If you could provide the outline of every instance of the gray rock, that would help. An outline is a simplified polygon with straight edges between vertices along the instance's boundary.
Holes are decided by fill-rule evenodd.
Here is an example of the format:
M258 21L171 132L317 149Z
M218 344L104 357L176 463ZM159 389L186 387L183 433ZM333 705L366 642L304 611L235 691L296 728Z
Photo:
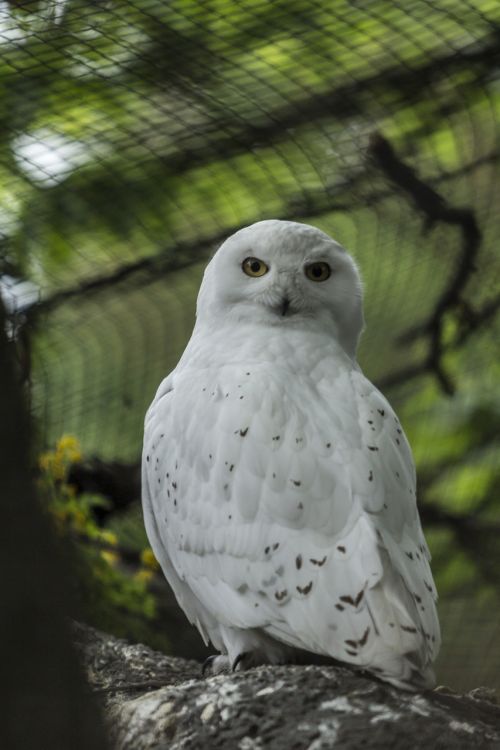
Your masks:
M475 691L467 696L460 696L447 689L421 694L407 693L343 667L331 666L270 666L202 679L200 663L156 653L142 645L135 645L78 625L74 632L92 689L101 699L112 739L119 750L169 750L218 748L230 750L259 750L266 747L275 750L321 750L334 747L350 750L360 748L406 748L431 750L500 749L500 710L491 691Z

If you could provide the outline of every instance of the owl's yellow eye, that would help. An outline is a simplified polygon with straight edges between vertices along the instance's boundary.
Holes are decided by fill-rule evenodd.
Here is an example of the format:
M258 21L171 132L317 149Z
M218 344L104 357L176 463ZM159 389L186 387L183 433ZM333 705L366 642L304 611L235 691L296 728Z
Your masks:
M257 258L253 257L248 257L243 261L242 265L242 269L247 276L255 277L259 277L264 275L268 272L269 268L266 263Z
M306 277L313 281L319 282L327 280L331 274L331 269L328 263L324 262L314 262L305 266L305 273Z

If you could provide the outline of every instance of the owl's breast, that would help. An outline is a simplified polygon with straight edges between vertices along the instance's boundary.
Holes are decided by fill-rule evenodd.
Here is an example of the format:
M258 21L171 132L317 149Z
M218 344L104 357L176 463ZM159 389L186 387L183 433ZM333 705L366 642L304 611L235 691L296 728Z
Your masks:
M296 529L306 527L330 534L344 529L352 509L352 464L357 461L362 437L352 385L351 370L333 365L306 372L295 372L285 364L254 363L246 366L236 365L186 370L173 379L173 390L154 407L147 432L151 448L152 487L155 505L172 529L177 529L179 540L185 523L189 529L189 545L201 548L207 543L205 531L208 527L245 524L259 517ZM217 544L215 533L209 543Z

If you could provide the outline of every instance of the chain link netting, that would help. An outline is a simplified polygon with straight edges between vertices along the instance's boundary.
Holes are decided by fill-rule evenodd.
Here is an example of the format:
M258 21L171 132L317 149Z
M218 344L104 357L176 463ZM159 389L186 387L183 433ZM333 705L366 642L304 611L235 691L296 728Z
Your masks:
M365 281L367 328L358 357L366 374L383 388L400 413L417 456L423 505L443 597L443 675L459 687L481 682L498 683L500 618L497 598L498 524L498 368L500 262L497 249L499 210L500 5L494 0L387 2L383 0L237 0L172 0L9 2L0 2L0 188L1 292L11 316L11 337L18 356L20 377L28 383L41 446L50 446L63 432L77 435L86 455L134 464L140 454L143 415L160 380L175 364L189 337L203 264L222 239L241 226L268 217L310 222L331 234L354 254ZM485 645L481 655L470 646L478 640Z

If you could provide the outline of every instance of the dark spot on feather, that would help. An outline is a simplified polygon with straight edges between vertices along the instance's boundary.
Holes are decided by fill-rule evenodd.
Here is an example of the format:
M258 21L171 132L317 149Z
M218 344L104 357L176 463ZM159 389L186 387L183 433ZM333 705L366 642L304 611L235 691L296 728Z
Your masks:
M397 437L396 439L396 443L399 445L400 445L400 441Z
M345 546L341 545L338 545L337 548L341 553L345 553L346 551L346 550Z
M276 478L276 473L273 472L272 477L275 478Z
M296 567L298 569L300 569L302 566L302 557L299 553L299 556L298 554L295 561Z
M270 549L270 548L271 547L267 546L264 551L265 551L266 556L268 553L269 555Z
M368 626L362 637L358 642L359 646L363 646L366 644L369 633L370 628Z
M209 459L212 459L212 454L209 454Z
M421 597L417 594L415 592L414 597L417 602L417 603L421 603L422 601Z
M246 372L246 375L249 376L250 374L250 372Z
M170 490L167 490L167 495L170 499Z
M326 442L326 447L328 450L331 446L331 443L329 442L327 444Z
M278 549L280 545L278 544L280 543L274 543L272 546L272 550L274 551Z
M367 446L369 450L374 451L378 451L379 449L378 447L374 446Z
M370 471L368 479L370 482L373 481L373 471Z
M378 413L383 417L385 416L385 410L377 409Z
M340 604L336 604L335 607L340 611L344 611L345 607Z
M177 484L176 482L172 482L172 487L175 489L177 489Z
M399 434L401 435L402 434L402 430L399 428L397 428L398 435Z
M373 425L373 420L368 420L368 424Z
M287 593L288 593L286 589L283 590L279 592L277 590L275 593L275 598L279 601L283 600L286 597Z
M433 590L431 586L424 580L424 584L429 592L432 593L433 593Z
M296 442L297 444L301 442L303 442L303 438L296 438Z
M353 656L357 656L358 655L357 652L349 650L350 649L345 649L346 653Z
M364 595L364 589L362 589L357 595L354 601L354 606L358 606Z
M239 397L240 399L241 400L245 397L242 395ZM241 435L241 430L240 433Z
M391 623L390 621L389 626L393 628L395 627L395 624L392 622Z
M149 462L150 458L148 454L146 457L146 461Z
M225 490L227 490L229 485L226 483L223 488Z
M339 597L340 601L344 602L348 604L354 605L354 601L352 597L348 595L344 595Z
M302 508L304 507L302 502L299 502L297 506L298 509L300 510L304 509Z
M306 595L311 591L313 583L311 580L305 587L296 586L297 591L302 594Z
M249 428L247 427L239 430L241 431L239 431L241 437L247 436L246 435L247 433ZM242 396L241 398L243 398Z
M411 626L407 626L401 625L401 629L407 632L413 633L417 633L417 629L415 627Z
M280 435L276 435L278 436L275 436L271 439L274 441L279 441L280 439Z
M399 472L396 471L395 474L396 477L399 478L400 478L400 476Z
M234 464L231 464L229 468L229 471L232 472L234 468Z
M292 481L294 485L298 487L299 486L301 485L301 481L299 480L293 480L292 478L291 482Z
M174 499L174 506L177 506L177 499Z
M159 485L161 481L159 477L158 479L158 483Z
M323 566L326 561L327 557L326 555L321 559L323 560L319 560L311 558L310 557L310 562L314 565L318 566L319 567Z
M232 515L230 513L228 516L228 520L231 520L232 519Z
M352 639L348 639L344 641L347 645L354 649L358 648L357 647L357 641L351 640Z
M413 557L413 553L411 552L405 552L406 556L411 560L415 559Z

